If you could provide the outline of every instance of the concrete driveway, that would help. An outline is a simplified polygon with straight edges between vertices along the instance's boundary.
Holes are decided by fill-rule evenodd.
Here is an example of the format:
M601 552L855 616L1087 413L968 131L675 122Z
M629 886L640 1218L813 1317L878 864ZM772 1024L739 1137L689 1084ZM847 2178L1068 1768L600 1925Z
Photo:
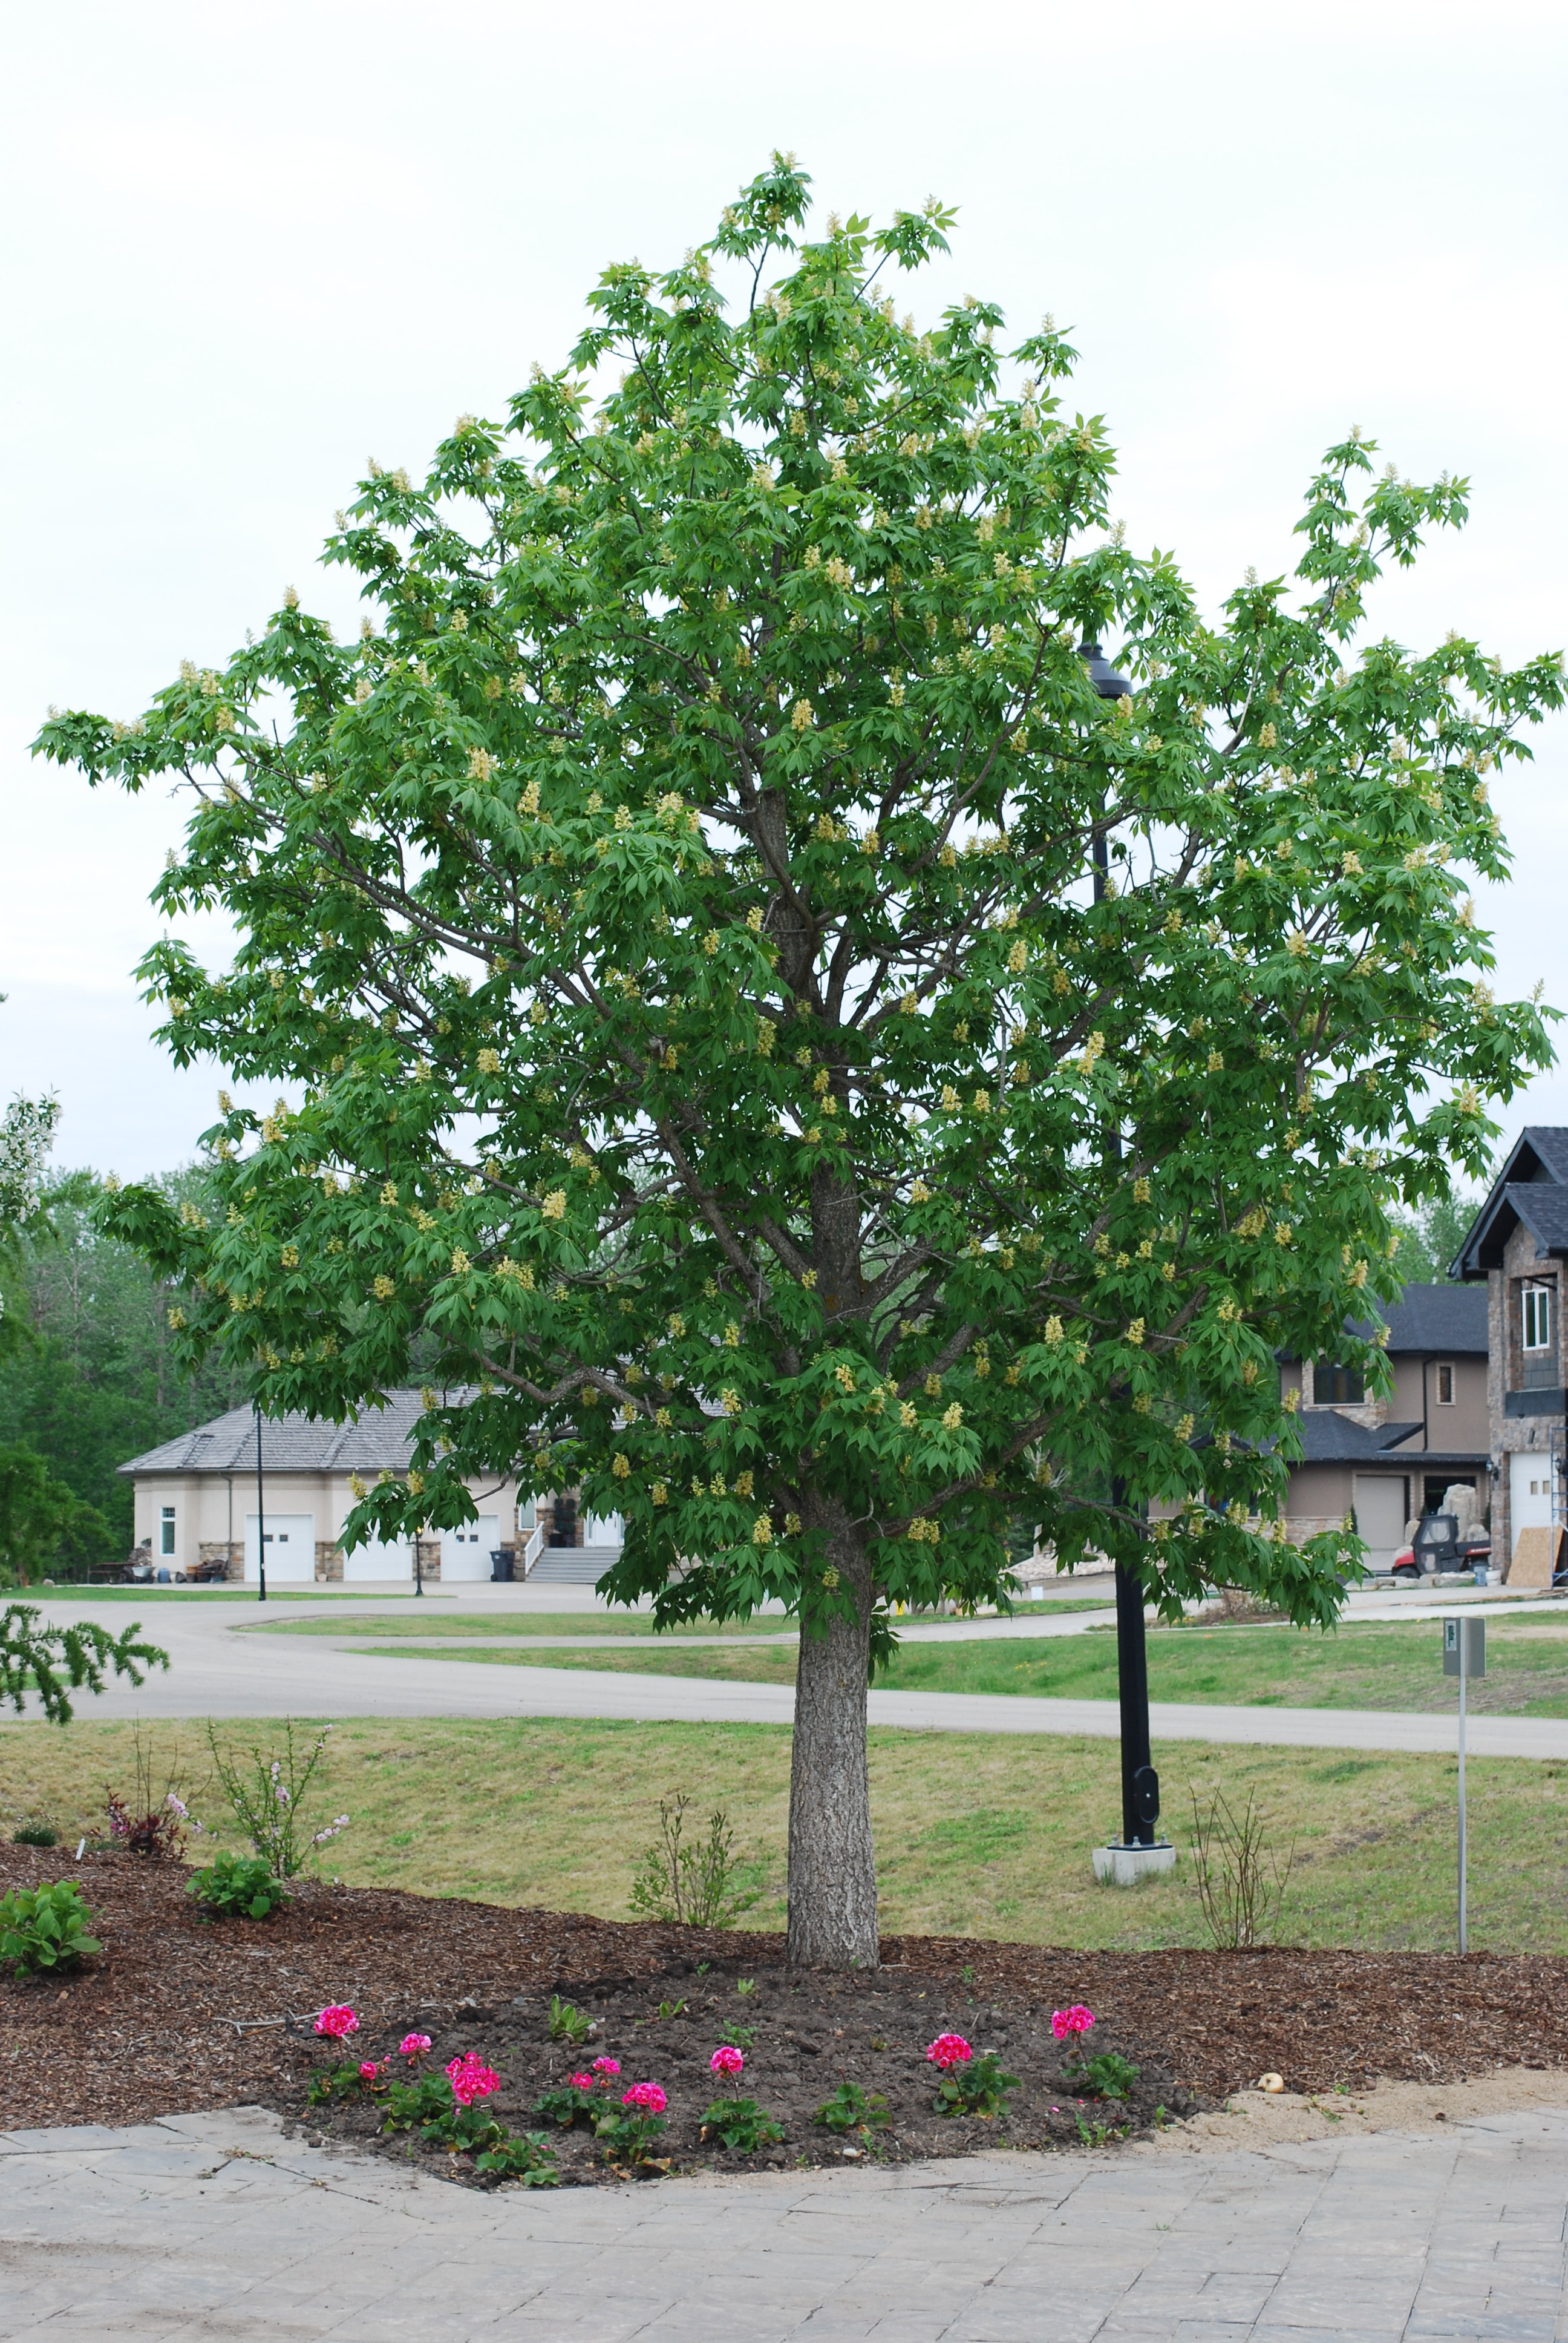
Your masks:
M586 1669L557 1670L471 1660L373 1655L357 1637L278 1635L258 1631L260 1605L195 1600L146 1604L143 1629L169 1653L171 1664L136 1690L114 1684L100 1699L83 1699L77 1714L95 1717L428 1716L539 1716L727 1723L792 1723L792 1687ZM1150 1717L1156 1740L1449 1753L1456 1747L1456 1720L1442 1714L1153 1703ZM873 1690L868 1703L872 1724L923 1731L1117 1735L1120 1717L1114 1701ZM462 1587L420 1606L435 1643L459 1604L465 1614L603 1613L590 1589ZM1498 1716L1471 1717L1468 1745L1473 1755L1561 1760L1568 1756L1568 1720ZM1049 1612L1019 1619L910 1623L909 1640L1084 1634L1105 1614ZM320 1624L410 1613L413 1605L370 1594L330 1603L274 1600L266 1606L268 1624L306 1617ZM51 1616L95 1616L117 1630L139 1614L135 1605L39 1597ZM1386 1597L1352 1598L1352 1616L1419 1618L1435 1639L1435 1616L1452 1604L1390 1606ZM1469 1605L1493 1613L1562 1607L1493 1601Z

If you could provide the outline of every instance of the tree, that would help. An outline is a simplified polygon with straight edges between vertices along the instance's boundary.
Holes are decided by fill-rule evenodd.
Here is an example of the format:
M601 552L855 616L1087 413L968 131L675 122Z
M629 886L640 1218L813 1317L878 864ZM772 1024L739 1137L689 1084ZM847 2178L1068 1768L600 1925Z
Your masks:
M1390 1215L1398 1241L1395 1262L1399 1275L1407 1283L1444 1282L1484 1200L1484 1192L1460 1186L1450 1194L1430 1198L1416 1213L1395 1212Z
M1484 775L1563 689L1554 659L1507 672L1456 638L1421 659L1362 634L1366 588L1465 513L1465 484L1373 478L1372 444L1352 433L1311 482L1296 578L1245 582L1209 625L1168 556L1138 557L1106 522L1111 458L1098 420L1064 419L1053 387L1074 356L1050 324L1002 358L996 307L968 299L920 329L879 283L945 247L947 211L846 221L798 246L808 182L779 157L679 268L610 268L568 368L535 377L498 425L463 416L423 482L374 465L327 550L365 581L362 639L341 646L290 590L263 634L218 669L186 666L141 719L53 716L36 747L99 782L184 773L196 796L185 847L155 896L166 917L222 907L241 936L226 973L170 939L143 963L172 1052L300 1087L263 1118L228 1104L211 1135L219 1211L184 1216L146 1189L118 1194L108 1223L186 1290L173 1315L190 1357L216 1345L267 1404L341 1415L403 1377L417 1337L437 1348L412 1470L358 1510L385 1531L467 1516L462 1475L506 1467L627 1521L614 1595L654 1594L658 1619L740 1616L777 1594L801 1618L789 1856L791 1957L868 1966L879 1956L864 1695L891 1603L1005 1599L1005 1532L1025 1506L1065 1564L1097 1548L1133 1568L1168 1614L1212 1579L1254 1588L1304 1623L1333 1618L1352 1535L1288 1544L1280 1513L1296 1437L1274 1368L1395 1289L1388 1205L1438 1195L1492 1135L1483 1107L1551 1054L1537 1009L1493 1001L1462 870L1507 867ZM1077 646L1111 626L1138 690L1102 700Z
M0 1355L0 1446L20 1443L45 1460L51 1473L98 1516L94 1553L125 1552L131 1544L133 1490L117 1468L129 1458L246 1399L243 1381L231 1362L216 1352L193 1370L167 1322L179 1297L131 1247L107 1235L95 1222L101 1183L88 1172L44 1182L38 1207L15 1246L10 1316L16 1338ZM210 1212L214 1192L201 1171L188 1168L157 1182L176 1212L185 1204ZM35 1551L55 1570L74 1565L58 1546Z
M105 1670L110 1668L138 1688L151 1666L168 1667L167 1654L141 1639L139 1622L133 1622L117 1635L90 1620L39 1627L40 1613L33 1606L13 1603L0 1612L0 1702L23 1714L28 1691L37 1696L47 1720L64 1725L74 1715L69 1692L85 1687L96 1695L105 1689Z
M45 1459L25 1445L0 1447L0 1584L27 1584L31 1571L65 1539L74 1547L100 1543L107 1539L108 1524L95 1508L81 1502L68 1484L51 1476Z

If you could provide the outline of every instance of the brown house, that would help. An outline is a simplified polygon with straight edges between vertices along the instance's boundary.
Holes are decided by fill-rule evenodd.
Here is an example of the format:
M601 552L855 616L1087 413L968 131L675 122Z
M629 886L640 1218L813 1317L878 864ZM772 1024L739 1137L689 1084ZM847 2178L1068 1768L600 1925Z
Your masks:
M1560 1303L1568 1253L1568 1128L1527 1127L1503 1165L1453 1263L1452 1274L1484 1286L1490 1333L1489 1443L1493 1475L1493 1550L1495 1561L1512 1564L1523 1530L1543 1531L1542 1550L1555 1561L1564 1518L1564 1427L1568 1393Z
M1486 1517L1489 1499L1488 1312L1485 1296L1462 1284L1412 1284L1386 1315L1393 1390L1387 1397L1371 1397L1358 1371L1334 1359L1282 1363L1282 1386L1299 1389L1304 1459L1292 1470L1287 1513L1291 1534L1298 1543L1353 1515L1372 1568L1389 1569L1413 1518L1440 1509L1447 1491L1458 1484L1474 1489L1477 1516ZM1352 1330L1364 1337L1374 1330L1369 1322Z

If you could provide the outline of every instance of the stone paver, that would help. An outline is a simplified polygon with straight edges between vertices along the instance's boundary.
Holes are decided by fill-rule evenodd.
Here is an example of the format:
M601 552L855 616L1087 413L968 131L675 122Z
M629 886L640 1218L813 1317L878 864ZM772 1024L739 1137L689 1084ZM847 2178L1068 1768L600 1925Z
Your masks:
M990 2157L917 2166L563 2191L477 2194L364 2157L289 2142L266 2111L239 2108L111 2131L96 2127L0 2135L0 2338L222 2338L224 2343L1552 2343L1563 2333L1568 2108L1484 2117L1429 2136L1386 2133L1258 2151Z

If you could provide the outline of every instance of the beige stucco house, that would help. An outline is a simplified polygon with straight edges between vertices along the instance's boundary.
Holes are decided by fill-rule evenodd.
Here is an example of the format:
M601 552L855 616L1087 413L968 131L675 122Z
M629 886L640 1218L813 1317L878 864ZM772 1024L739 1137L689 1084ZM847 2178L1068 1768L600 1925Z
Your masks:
M256 1417L246 1407L232 1411L120 1466L135 1484L135 1536L156 1567L176 1578L202 1563L223 1562L228 1578L257 1584L262 1525L268 1585L335 1581L383 1584L412 1579L415 1554L408 1540L343 1551L342 1527L357 1499L353 1483L407 1473L421 1400L417 1391L396 1390L382 1409L367 1407L343 1425L295 1414L263 1419L260 1434L261 1485L258 1506ZM447 1581L491 1579L493 1554L510 1552L519 1578L538 1564L550 1530L550 1513L507 1479L468 1482L477 1518L458 1530L428 1530L418 1542L422 1574ZM618 1523L590 1551L601 1570L618 1547ZM557 1568L548 1575L577 1575Z
M1297 1389L1304 1457L1291 1472L1288 1513L1291 1534L1298 1543L1353 1515L1372 1568L1389 1569L1413 1518L1439 1510L1447 1490L1462 1484L1474 1489L1476 1516L1487 1518L1490 1493L1491 1417L1488 1397L1488 1297L1463 1284L1412 1284L1386 1313L1393 1391L1386 1397L1369 1397L1359 1373L1334 1359L1282 1362L1282 1385ZM1364 1336L1373 1328L1361 1323L1353 1331Z

